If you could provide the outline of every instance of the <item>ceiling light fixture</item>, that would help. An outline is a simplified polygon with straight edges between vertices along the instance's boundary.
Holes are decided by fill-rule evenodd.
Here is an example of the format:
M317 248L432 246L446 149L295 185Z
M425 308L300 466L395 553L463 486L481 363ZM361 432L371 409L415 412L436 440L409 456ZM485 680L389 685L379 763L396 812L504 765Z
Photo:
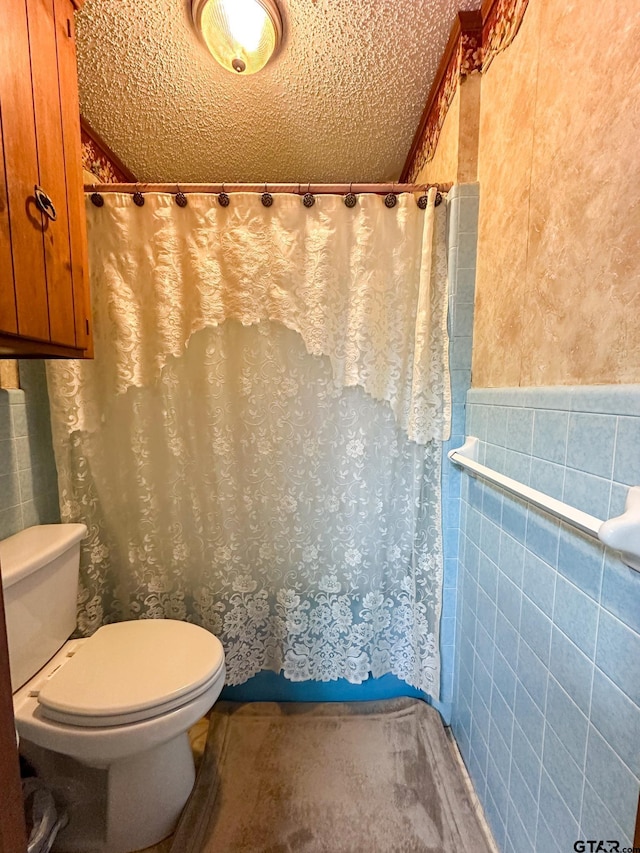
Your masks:
M275 0L192 0L192 12L195 25L213 56L225 69L243 75L253 74L264 67L277 49L282 39L283 28L281 15Z

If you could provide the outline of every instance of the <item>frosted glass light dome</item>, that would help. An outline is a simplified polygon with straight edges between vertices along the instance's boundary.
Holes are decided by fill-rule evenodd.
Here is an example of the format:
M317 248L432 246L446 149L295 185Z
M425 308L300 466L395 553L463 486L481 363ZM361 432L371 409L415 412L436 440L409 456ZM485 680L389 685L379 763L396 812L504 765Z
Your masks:
M275 0L192 0L192 11L195 24L213 56L224 68L234 73L245 75L252 74L262 69L267 63L279 45L282 35L282 20Z

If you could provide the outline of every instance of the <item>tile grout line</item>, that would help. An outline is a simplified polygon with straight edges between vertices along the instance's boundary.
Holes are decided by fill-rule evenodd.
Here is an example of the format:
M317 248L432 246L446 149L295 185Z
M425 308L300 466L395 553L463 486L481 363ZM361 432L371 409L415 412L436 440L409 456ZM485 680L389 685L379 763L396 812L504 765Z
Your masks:
M593 666L591 674L591 683L589 703L589 708L587 734L583 766L582 788L580 798L580 810L579 827L583 827L584 796L585 794L587 775L587 761L589 749L590 735L590 726L597 730L591 719L591 715L593 699L593 689L595 678L596 663L600 625L601 608L598 606L597 622L593 656Z

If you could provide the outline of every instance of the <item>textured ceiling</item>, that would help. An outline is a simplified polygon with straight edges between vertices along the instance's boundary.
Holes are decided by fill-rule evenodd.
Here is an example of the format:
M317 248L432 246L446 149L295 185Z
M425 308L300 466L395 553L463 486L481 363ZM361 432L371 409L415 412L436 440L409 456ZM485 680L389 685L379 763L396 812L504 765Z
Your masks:
M81 109L86 120L141 181L218 182L352 182L398 180L458 9L477 9L481 0L280 0L285 24L285 41L276 58L260 72L248 77L234 76L217 65L195 33L191 21L189 0L88 0L76 19Z

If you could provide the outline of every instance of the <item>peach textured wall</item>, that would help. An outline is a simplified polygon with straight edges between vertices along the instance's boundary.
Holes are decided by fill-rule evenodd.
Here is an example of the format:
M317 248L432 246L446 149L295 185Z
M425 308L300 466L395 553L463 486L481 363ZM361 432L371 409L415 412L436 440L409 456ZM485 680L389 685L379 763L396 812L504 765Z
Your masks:
M472 382L475 387L560 385L640 382L640 52L640 17L636 0L599 3L595 0L531 0L520 31L511 46L497 56L482 78L478 175L481 185Z
M460 88L459 86L448 109L438 140L434 157L424 165L415 182L419 184L424 183L456 183L458 160L458 144L460 109Z
M477 178L477 165L481 79L478 73L466 78L458 87L449 108L443 125L439 135L434 156L423 168L416 179L416 183L448 183L475 182Z
M460 97L458 154L457 183L477 182L480 113L481 95L481 75L476 73L463 79L459 87Z

